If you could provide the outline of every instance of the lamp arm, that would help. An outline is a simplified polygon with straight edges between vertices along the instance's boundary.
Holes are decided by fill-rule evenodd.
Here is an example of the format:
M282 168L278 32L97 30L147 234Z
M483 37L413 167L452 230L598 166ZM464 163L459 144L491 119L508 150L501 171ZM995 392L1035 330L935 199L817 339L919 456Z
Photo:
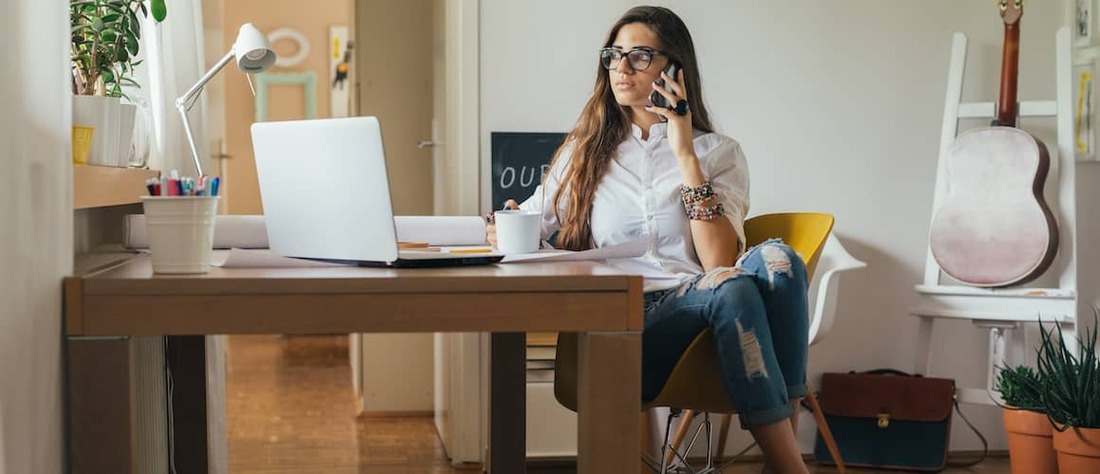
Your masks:
M201 92L203 87L231 61L235 56L232 50L220 60L193 86L182 96L176 100L176 107L180 108L181 106L185 107L188 102Z
M197 174L201 177L203 174L198 152L193 133L189 123L188 112L188 103L202 91L203 87L235 57L234 53L232 50L213 67L193 86L182 96L175 100L175 106L179 110L191 150Z
M198 177L204 176L194 137L192 130L190 126L187 111L185 106L177 103L177 107L180 113L185 131L189 144L192 153L193 161L196 171Z

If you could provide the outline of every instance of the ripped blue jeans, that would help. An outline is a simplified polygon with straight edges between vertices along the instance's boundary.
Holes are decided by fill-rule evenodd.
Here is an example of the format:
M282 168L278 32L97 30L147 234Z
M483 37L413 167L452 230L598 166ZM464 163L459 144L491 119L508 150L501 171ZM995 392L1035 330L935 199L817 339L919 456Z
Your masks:
M717 268L701 274L676 288L645 294L645 325L642 337L642 400L654 400L664 386L678 360L698 334L708 327L712 328L723 384L739 414L742 427L762 426L788 418L795 412L790 399L804 396L808 345L807 271L801 258L788 246L775 238L749 249L734 266Z

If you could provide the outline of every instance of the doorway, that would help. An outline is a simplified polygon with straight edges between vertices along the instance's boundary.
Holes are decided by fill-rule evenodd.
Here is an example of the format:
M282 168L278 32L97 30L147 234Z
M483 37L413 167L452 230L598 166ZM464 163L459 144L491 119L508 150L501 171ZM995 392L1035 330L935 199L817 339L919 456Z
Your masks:
M432 215L434 204L433 152L440 141L432 133L436 91L435 58L444 54L442 48L443 34L437 34L435 10L443 3L432 0L413 0L396 3L388 0L356 0L356 34L355 61L358 115L378 117L381 124L395 215Z
M265 74L312 72L315 76L315 116L324 119L340 114L341 106L332 102L337 88L347 91L346 114L378 116L382 126L394 211L397 215L476 214L478 210L477 35L478 1L417 0L398 3L380 0L321 0L306 3L289 0L203 0L207 15L207 49L225 51L230 47L240 23L251 22L266 34L289 28L305 38L309 51L298 65L277 67ZM466 354L451 379L480 371L479 344L445 344L441 351L430 334L350 336L348 351L359 412L393 412L429 416L439 408L455 405L432 400L440 395L432 377L437 353ZM212 116L209 147L220 160L227 214L263 214L248 127L257 120L258 106L241 72L227 69L208 92L207 109ZM463 439L466 447L448 445L448 453L475 462L480 458L480 391L477 380L468 380L455 411L464 417L459 432L474 431ZM269 103L263 104L266 120L306 119L306 93L301 86L269 85ZM301 42L287 39L298 35L283 35L273 44L280 57L303 56ZM343 47L332 41L333 26L346 25L350 42ZM339 81L331 58L351 59ZM400 374L386 368L379 361L400 361ZM443 339L471 337L477 342L477 335L446 335ZM445 120L450 111L465 120ZM383 386L385 390L363 390Z

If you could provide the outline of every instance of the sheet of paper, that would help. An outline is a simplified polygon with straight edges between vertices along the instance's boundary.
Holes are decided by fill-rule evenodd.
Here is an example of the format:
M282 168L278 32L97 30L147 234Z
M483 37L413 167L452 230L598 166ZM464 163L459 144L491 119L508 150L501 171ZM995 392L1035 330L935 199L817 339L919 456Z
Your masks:
M247 249L233 248L226 253L225 260L219 263L214 261L214 266L225 268L304 268L323 267L346 266L341 264L277 256L266 249Z
M646 240L636 240L618 244L585 251L543 250L534 253L506 255L502 263L553 262L595 260L604 260L639 257L645 253L649 246Z

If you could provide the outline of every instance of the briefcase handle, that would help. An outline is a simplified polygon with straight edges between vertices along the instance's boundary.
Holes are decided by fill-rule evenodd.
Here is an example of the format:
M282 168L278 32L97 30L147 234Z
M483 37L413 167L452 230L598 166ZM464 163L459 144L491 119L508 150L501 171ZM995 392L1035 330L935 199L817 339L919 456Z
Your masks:
M864 374L873 375L890 375L906 377L924 377L920 374L910 374L896 369L886 368L880 368L866 371L860 373ZM849 374L856 374L856 371L849 371Z

